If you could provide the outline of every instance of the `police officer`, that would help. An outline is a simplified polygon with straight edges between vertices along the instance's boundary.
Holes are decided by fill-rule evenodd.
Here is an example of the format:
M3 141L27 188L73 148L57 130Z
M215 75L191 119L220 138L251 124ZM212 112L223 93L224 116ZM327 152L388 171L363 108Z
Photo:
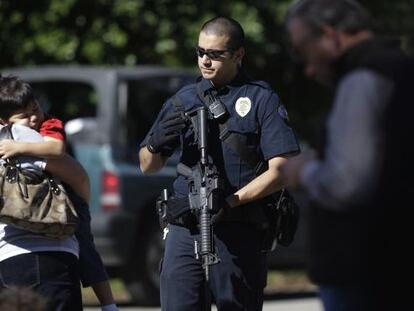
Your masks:
M244 146L261 157L268 169L256 177L255 168L241 158L240 154L219 138L219 133L214 125L221 117L209 119L209 153L223 180L225 197L220 204L221 210L214 225L214 241L221 262L211 266L209 285L210 293L219 310L262 310L263 292L267 276L266 253L262 251L263 227L266 220L258 200L282 188L278 168L290 154L298 153L299 149L295 135L288 123L286 110L281 104L278 97L264 81L251 81L240 68L244 53L244 31L238 22L230 18L217 17L208 21L202 26L196 49L201 76L197 83L183 87L173 98L167 100L141 146L139 156L141 172L148 174L159 171L176 148L181 148L180 161L189 167L194 167L201 157L194 141L194 131L186 122L174 103L179 102L186 112L206 104L206 98L215 99L223 105L226 128L229 133L236 133ZM194 239L199 238L188 224L171 220L169 226L160 278L161 300L162 310L202 310L205 297L203 268L194 255ZM188 205L188 185L185 177L179 175L173 185L174 193L169 208L178 204Z

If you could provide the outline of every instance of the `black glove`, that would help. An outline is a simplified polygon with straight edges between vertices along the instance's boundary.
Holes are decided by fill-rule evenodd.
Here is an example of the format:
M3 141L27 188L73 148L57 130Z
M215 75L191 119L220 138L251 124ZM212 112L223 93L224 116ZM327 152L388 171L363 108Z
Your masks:
M152 134L148 140L147 145L148 150L152 153L158 153L163 151L163 147L168 146L168 145L177 141L180 135L181 130L185 127L186 120L182 117L182 112L176 112L169 115L164 119L160 123L154 130Z

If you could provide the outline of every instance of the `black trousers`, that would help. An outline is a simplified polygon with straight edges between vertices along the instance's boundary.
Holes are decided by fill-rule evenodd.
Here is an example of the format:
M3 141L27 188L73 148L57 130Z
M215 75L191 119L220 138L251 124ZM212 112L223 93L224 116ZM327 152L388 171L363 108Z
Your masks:
M214 228L214 240L221 262L210 267L210 279L208 285L209 294L207 296L216 304L219 311L258 311L262 310L263 300L263 290L266 284L267 269L266 254L261 249L263 236L261 231L252 225L237 223L223 223ZM199 235L191 233L189 229L175 225L169 225L169 232L167 236L164 258L161 267L160 283L161 295L161 307L163 311L197 311L204 310L205 296L206 290L203 270L200 261L195 258L194 251L194 239L199 240Z

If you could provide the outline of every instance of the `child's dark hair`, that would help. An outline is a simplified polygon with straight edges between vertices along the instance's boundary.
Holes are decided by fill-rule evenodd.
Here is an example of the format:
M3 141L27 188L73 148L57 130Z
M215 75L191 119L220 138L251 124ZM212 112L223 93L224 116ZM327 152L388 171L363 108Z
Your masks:
M13 114L17 111L24 109L36 100L32 90L31 86L26 82L22 80L15 76L0 76L0 118L7 119Z

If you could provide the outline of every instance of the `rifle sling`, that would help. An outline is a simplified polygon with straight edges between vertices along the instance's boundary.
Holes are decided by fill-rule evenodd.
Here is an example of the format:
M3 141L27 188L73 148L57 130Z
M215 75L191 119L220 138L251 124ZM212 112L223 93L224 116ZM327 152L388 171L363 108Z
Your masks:
M229 146L231 150L235 153L246 163L255 170L256 176L260 175L262 173L266 170L265 163L259 156L257 153L251 150L244 144L242 139L241 134L230 132L226 124L227 122L227 118L226 121L222 123L218 122L220 133L219 137L222 142ZM199 81L197 84L197 92L199 97L202 101L207 107L211 104L212 98L215 96L209 92L210 96L205 95L201 88L201 84Z
M252 168L254 168L257 177L266 170L265 161L262 160L257 153L249 149L243 142L241 138L241 134L235 133L229 131L226 124L227 120L223 123L218 123L220 131L219 137L222 142L229 146L232 151L239 155L240 158ZM197 92L199 97L204 104L207 108L212 99L213 98L210 97L214 95L207 96L202 93L201 86L199 81L197 84ZM185 111L184 107L180 99L176 95L172 99L172 103L174 107L177 111Z

